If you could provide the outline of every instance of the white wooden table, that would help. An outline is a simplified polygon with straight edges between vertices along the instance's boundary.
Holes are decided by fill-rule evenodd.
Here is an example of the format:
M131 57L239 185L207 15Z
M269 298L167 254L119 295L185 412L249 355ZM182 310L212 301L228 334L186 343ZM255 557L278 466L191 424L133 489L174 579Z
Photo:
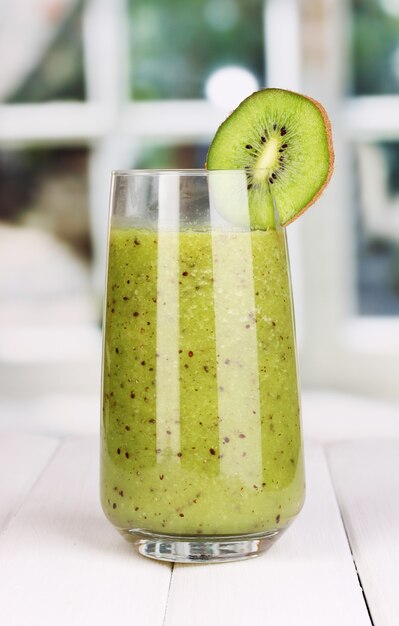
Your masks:
M97 401L88 399L51 399L0 405L0 624L7 626L56 626L130 624L137 626L260 626L399 626L398 570L399 566L399 410L393 406L327 393L304 395L304 422L306 438L307 498L303 512L286 534L262 557L245 562L216 565L171 565L153 562L137 555L106 521L98 503Z

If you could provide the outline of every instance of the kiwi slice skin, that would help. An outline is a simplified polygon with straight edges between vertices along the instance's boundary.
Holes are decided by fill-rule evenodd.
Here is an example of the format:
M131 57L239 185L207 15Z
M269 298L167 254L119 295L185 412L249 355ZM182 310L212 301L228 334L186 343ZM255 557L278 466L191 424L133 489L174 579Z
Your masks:
M312 98L290 91L279 89L266 89L254 93L243 101L219 127L208 152L206 166L209 170L222 169L242 169L246 171L251 228L272 228L276 226L276 218L284 226L293 221L317 200L330 180L333 171L334 155L330 122L327 113L321 104Z

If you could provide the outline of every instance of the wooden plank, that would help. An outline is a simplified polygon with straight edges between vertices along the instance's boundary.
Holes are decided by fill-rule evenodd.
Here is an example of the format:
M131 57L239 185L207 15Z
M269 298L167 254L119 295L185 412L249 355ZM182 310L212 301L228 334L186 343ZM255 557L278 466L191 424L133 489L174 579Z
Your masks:
M64 391L60 393L47 393L43 395L22 397L18 399L13 398L2 398L0 404L0 423L2 429L35 434L40 434L60 438L71 436L78 436L97 435L99 428L100 402L100 394L99 389L97 394L75 393Z
M58 446L60 442L55 438L19 432L5 432L0 434L0 533L6 528L11 518L17 511L35 482L38 478Z
M133 623L142 626L162 626L170 580L171 567L167 564L159 564L136 555L130 545L122 539L104 517L98 501L98 444L95 437L66 440L59 450L41 478L0 540L0 557L2 576L0 590L0 610L1 622L10 626L54 624L58 626L90 624Z
M399 559L399 440L389 440L357 441L332 444L328 449L328 458L332 477L346 530L373 621L375 626L396 626L399 622L399 600L397 578ZM378 414L374 417L378 422Z
M316 391L308 392L302 393L303 422L305 437L315 440L321 443L329 443L351 439L372 439L384 437L394 437L399 438L399 424L397 404L360 396L328 391Z
M337 505L322 447L312 444L307 451L307 471L308 493L304 510L290 530L262 557L245 562L203 566L181 565L174 568L165 622L165 626L210 626L224 624L231 626L243 626L249 624L273 624L281 626L307 626L311 625L336 626L370 626L370 621L359 584Z

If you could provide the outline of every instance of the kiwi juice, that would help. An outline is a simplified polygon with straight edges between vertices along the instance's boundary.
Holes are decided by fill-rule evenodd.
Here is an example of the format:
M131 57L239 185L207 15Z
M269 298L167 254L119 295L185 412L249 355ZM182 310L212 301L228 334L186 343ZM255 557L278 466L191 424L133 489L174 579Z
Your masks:
M271 229L232 233L188 230L178 233L132 228L112 228L110 236L105 330L102 441L102 505L107 516L122 532L140 530L161 535L196 536L250 535L284 528L302 507L304 484L293 322L284 231Z

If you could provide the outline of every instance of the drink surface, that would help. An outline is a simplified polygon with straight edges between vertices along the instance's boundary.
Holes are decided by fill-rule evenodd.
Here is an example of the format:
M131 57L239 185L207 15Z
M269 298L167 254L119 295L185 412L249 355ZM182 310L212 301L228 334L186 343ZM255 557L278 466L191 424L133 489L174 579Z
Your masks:
M120 530L140 529L157 533L183 535L218 535L260 533L285 526L299 511L303 503L304 487L299 405L291 299L283 231L223 232L184 231L179 233L130 228L124 229L112 228L110 237L104 358L104 377L101 476L102 504L106 515Z

